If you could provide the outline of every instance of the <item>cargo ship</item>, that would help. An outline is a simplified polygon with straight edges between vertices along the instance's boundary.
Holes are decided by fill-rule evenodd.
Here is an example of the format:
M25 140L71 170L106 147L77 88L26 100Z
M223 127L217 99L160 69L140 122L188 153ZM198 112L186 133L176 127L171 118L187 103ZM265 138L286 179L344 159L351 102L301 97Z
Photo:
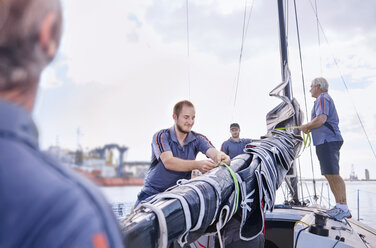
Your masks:
M92 170L91 172L84 170L79 167L75 167L74 170L83 175L95 183L100 186L142 186L144 183L144 178L132 177L105 177L101 176L102 172L99 170Z
M104 145L102 148L96 148L86 152L79 148L75 151L60 148L59 146L52 146L45 152L60 161L63 164L70 167L74 170L83 175L99 186L142 186L144 183L144 178L147 171L150 166L150 162L142 161L131 161L123 162L124 153L129 149L126 147L115 144Z

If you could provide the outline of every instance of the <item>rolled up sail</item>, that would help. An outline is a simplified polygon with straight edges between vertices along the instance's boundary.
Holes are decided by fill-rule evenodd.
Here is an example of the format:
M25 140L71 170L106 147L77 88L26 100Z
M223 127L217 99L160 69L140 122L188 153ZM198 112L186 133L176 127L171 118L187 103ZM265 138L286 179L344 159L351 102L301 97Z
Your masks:
M301 147L302 141L299 130L285 127L301 126L302 116L299 105L295 99L291 100L279 94L288 83L284 82L275 88L269 95L280 97L282 102L266 115L268 133L262 139L251 141L244 150L245 154L240 155L232 159L230 166L221 165L205 174L190 180L179 180L177 185L140 203L138 207L121 223L125 247L166 247L171 243L176 241L181 247L186 246L205 234L217 232L222 229L229 220L236 214L240 220L239 235L242 240L252 240L264 230L264 212L273 210L276 192L285 177ZM282 127L287 129L276 129Z

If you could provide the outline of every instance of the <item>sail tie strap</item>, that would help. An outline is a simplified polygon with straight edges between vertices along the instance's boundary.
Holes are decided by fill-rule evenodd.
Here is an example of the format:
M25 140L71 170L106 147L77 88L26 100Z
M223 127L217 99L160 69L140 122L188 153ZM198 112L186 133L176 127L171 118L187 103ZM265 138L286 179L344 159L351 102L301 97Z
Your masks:
M161 209L149 203L144 202L146 203L141 203L140 205L135 211L142 208L147 208L153 211L157 217L158 222L159 224L159 228L160 234L158 242L158 248L163 248L167 247L168 243L168 233L166 220L163 212Z
M217 196L216 207L215 213L212 220L211 219L210 225L211 225L215 222L218 211L222 200L221 197L221 188L217 181L216 181L210 177L204 174L202 176L194 178L190 180L191 182L196 181L201 181L210 184L215 190Z
M220 248L224 248L223 241L220 230L221 230L228 221L230 214L230 210L228 206L226 204L221 210L219 215L219 219L217 223L216 222L216 227L218 238L220 244ZM224 219L224 221L222 217L225 216Z
M183 234L182 233L178 240L179 245L183 247L188 241L187 240L187 235L192 225L191 220L191 215L190 211L189 206L186 200L183 196L171 193L166 192L155 195L150 202L152 204L163 199L175 199L179 200L183 208L184 215L185 217L186 229Z
M197 230L201 227L202 223L205 213L206 209L205 202L203 194L199 188L195 185L191 184L187 184L185 183L189 181L185 179L182 179L177 181L177 185L179 185L186 186L191 188L196 192L199 197L200 201L200 212L198 220L196 224L190 231L192 232Z

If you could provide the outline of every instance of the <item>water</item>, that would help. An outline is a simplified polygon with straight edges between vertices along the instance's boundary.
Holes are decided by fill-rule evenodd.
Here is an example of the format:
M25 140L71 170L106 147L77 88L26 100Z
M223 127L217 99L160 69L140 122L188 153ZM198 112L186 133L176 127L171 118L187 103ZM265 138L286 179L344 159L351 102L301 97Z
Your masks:
M123 219L131 210L137 198L137 194L141 191L142 186L118 186L116 187L101 187L101 189L107 199L112 205L113 210L118 219Z
M376 181L347 181L346 184L347 201L348 205L353 217L353 219L358 220L376 229L376 218L374 218L375 209L376 205ZM317 194L319 198L317 203L324 207L329 208L333 207L335 205L335 201L334 196L331 192L327 181L320 181L316 182L316 186ZM305 198L303 199L308 200L312 203L314 202L313 197L309 197L314 195L313 184L312 182L302 182L303 191ZM276 202L277 203L283 202L285 198L286 192L284 185L277 191ZM358 205L357 200L358 192L359 190L359 214L358 211ZM299 183L299 198L301 198L301 186Z
M362 222L376 229L376 219L374 216L376 205L376 181L355 181L351 182L346 182L347 196L348 205L352 213L353 219L358 219L357 194L359 190L359 217ZM142 187L140 186L125 186L121 187L101 187L102 190L109 202L113 204L113 208L116 215L120 219L125 215L129 213L135 202L138 194ZM317 202L326 207L331 207L335 204L334 197L330 191L326 181L317 182L317 194L322 196ZM313 202L313 198L308 196L313 195L313 184L310 182L302 182L304 196L306 200ZM283 185L277 192L276 203L283 203L286 193L285 186ZM301 187L299 184L299 196L301 195L300 191Z

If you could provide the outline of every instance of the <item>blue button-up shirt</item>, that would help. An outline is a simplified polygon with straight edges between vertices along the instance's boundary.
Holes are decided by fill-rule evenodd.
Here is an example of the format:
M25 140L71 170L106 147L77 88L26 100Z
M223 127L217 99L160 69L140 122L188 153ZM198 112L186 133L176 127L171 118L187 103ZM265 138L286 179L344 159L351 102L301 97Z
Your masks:
M146 176L143 191L150 195L153 195L164 191L168 188L176 184L179 179L191 179L191 171L183 172L170 170L166 168L160 158L161 154L166 151L171 151L174 157L180 158L186 160L194 160L199 152L206 154L208 149L214 147L210 141L203 135L192 131L189 133L183 146L180 145L176 136L175 128L174 126L168 129L164 129L158 132L153 136L152 145L152 164Z
M38 133L30 114L23 108L6 101L0 100L0 247L95 247L107 243L109 247L122 247L122 239L117 222L108 204L97 189L88 181L81 178L68 168L62 166L42 153L38 147Z
M228 140L223 143L221 147L221 151L222 151L230 157L231 159L235 157L240 154L244 153L244 151L243 151L246 145L253 141L250 139L241 139L238 141L236 141L231 138L228 139Z
M324 113L327 117L327 121L326 119L327 124L325 124L317 128L311 130L313 142L315 146L322 144L326 142L343 141L338 125L339 124L339 120L335 106L333 100L327 92L323 92L316 100L313 107L311 114L311 120Z

